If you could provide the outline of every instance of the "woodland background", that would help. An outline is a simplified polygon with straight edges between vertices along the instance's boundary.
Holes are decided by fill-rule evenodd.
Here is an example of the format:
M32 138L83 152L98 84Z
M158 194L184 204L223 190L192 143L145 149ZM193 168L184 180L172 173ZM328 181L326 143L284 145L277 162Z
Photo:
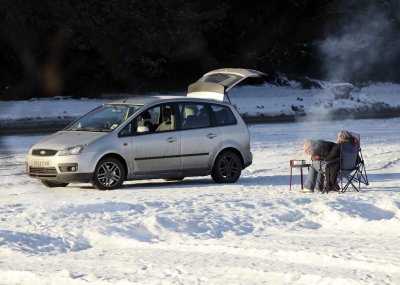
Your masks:
M393 0L374 0L370 1L352 0L299 0L275 1L255 0L249 1L227 0L219 1L201 0L83 0L0 0L0 100L10 100L57 96L94 97L106 93L135 93L184 91L188 85L209 70L224 67L240 67L256 69L267 73L266 80L275 84L285 84L284 78L293 78L302 82L308 78L351 82L357 85L367 84L372 81L383 81L400 82L400 2ZM303 84L307 88L313 85Z

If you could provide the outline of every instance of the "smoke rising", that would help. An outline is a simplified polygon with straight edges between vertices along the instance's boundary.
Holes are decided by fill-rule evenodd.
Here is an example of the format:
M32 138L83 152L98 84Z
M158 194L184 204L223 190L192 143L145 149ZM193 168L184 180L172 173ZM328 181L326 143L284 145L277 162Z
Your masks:
M336 81L368 81L372 79L383 79L388 78L386 74L380 74L378 73L390 73L394 68L392 59L399 55L399 42L393 17L389 15L393 7L389 7L387 3L380 2L354 1L343 1L341 8L345 15L338 19L337 23L327 37L319 43L319 50L322 57L323 65L323 71L327 80Z

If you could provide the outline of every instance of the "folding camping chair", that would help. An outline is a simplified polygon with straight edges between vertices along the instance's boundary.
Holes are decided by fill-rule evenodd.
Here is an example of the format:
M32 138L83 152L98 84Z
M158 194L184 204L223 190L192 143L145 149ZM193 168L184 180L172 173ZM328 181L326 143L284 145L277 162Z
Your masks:
M363 158L360 145L360 135L355 133L350 134L357 140L356 144L346 143L341 143L340 160L340 166L338 178L340 180L341 188L340 192L345 193L350 185L358 192L359 192L361 188L361 184L369 185L369 183Z

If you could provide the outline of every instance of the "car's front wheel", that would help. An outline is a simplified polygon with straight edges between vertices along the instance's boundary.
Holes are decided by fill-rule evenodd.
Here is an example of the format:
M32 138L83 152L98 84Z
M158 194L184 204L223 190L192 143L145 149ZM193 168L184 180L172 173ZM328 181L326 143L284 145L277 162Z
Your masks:
M47 187L51 188L58 187L65 187L70 183L62 183L58 182L46 181L42 180L41 183Z
M103 190L110 190L118 188L123 184L125 177L125 169L121 162L117 159L109 157L110 158L104 158L100 160L95 169L92 180L92 184L96 189Z
M236 182L239 178L241 174L242 165L239 156L235 153L231 151L225 151L219 155L215 161L211 175L213 180L218 183L232 183Z

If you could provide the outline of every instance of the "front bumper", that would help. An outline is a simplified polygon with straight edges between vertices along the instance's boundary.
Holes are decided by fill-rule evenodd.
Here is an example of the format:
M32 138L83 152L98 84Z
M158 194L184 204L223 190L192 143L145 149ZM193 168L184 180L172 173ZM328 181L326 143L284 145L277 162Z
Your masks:
M28 173L30 172L26 173L32 178L36 178L42 180L58 182L89 182L92 178L92 173L61 173L53 175L48 175L33 173Z
M48 181L61 182L89 182L92 178L95 166L95 162L91 153L82 153L78 155L62 156L57 155L46 157L39 156L28 154L26 157L26 172L30 177ZM65 171L65 166L63 171L63 166L67 165L77 165L75 171Z

